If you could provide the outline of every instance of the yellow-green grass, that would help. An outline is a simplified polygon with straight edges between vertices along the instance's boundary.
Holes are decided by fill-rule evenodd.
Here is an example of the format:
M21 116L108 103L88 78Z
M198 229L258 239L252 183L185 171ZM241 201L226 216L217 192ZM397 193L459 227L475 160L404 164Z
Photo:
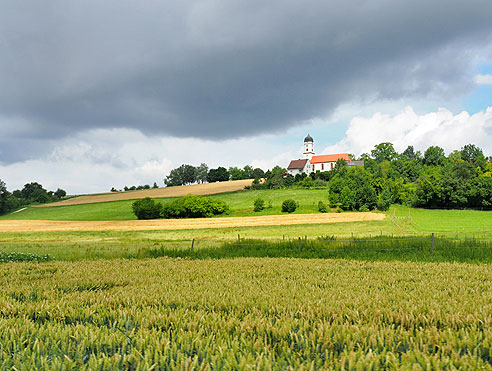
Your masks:
M2 265L0 300L0 369L30 370L35 369L132 369L136 370L165 369L361 369L492 369L492 266L453 263L369 262L335 260L243 258L231 260L191 260L160 258L147 260L128 260L31 263L11 263Z
M284 200L290 198L299 202L299 207L295 213L301 214L318 212L318 201L328 202L328 189L283 189L278 190L239 191L208 196L226 201L230 207L230 212L225 216L241 216L272 215L281 214L281 205ZM2 216L0 219L19 220L67 220L82 221L105 220L135 220L136 218L132 211L133 200L125 200L99 203L65 206L41 207L30 207L19 212ZM256 198L261 198L265 200L267 206L271 203L272 207L259 212L254 212L253 203ZM163 203L171 202L174 198L157 199Z

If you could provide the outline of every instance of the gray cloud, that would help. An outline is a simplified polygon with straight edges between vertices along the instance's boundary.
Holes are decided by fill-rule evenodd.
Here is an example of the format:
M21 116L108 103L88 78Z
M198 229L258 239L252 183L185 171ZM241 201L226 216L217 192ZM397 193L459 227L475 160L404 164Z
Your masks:
M246 1L131 1L109 0L103 2L63 0L44 2L21 0L1 4L0 10L0 161L11 162L42 152L40 142L94 128L138 128L142 133L214 139L246 136L278 131L316 117L325 117L344 102L434 96L444 98L471 90L474 84L469 67L481 53L490 53L492 30L492 2L483 0L395 1L324 1L318 0ZM22 138L28 138L33 143L22 144ZM23 124L11 132L19 119Z

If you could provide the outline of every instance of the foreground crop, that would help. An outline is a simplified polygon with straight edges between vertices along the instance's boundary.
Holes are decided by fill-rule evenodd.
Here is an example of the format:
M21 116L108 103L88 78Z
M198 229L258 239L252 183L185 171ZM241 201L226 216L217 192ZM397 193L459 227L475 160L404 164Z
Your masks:
M30 263L10 263L2 265L0 308L0 368L31 369L35 368L140 369L168 369L196 367L227 368L299 369L301 365L343 369L396 368L418 364L424 368L492 368L492 269L491 265L476 265L441 263L358 262L335 260L261 259L191 260L161 259Z

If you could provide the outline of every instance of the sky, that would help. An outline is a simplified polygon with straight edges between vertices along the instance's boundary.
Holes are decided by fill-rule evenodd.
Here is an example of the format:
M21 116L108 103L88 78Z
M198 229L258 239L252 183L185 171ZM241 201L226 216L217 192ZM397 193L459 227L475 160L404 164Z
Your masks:
M290 160L301 157L303 138L309 133L314 139L316 153L348 152L357 155L370 151L377 143L389 141L401 152L410 144L420 151L437 144L449 152L471 142L481 147L486 155L492 155L492 2L488 0L440 0L430 1L376 0L269 0L134 1L128 0L85 1L61 0L47 1L0 1L0 177L11 191L35 180L48 189L64 188L70 194L105 192L111 188L156 183L161 186L170 170L182 164L222 166L286 167Z

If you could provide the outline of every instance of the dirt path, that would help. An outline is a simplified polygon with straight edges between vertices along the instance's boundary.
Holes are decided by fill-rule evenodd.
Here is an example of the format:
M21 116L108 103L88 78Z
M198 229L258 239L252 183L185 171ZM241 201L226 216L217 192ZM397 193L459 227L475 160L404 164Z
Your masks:
M0 220L0 233L5 232L29 232L52 231L92 231L167 230L218 228L243 227L250 226L272 226L281 225L314 224L379 220L383 220L386 215L366 212L359 212L355 213L350 213L304 214L282 215L273 215L249 217L232 217L205 219L170 219L119 221L57 221L35 220Z
M201 195L208 195L227 192L232 192L242 190L247 186L252 185L253 179L241 180L201 184L182 186L169 187L145 190L137 191L120 192L81 196L54 203L40 205L34 206L37 207L64 206L114 201L138 199L149 197L154 198L181 197L188 194Z

